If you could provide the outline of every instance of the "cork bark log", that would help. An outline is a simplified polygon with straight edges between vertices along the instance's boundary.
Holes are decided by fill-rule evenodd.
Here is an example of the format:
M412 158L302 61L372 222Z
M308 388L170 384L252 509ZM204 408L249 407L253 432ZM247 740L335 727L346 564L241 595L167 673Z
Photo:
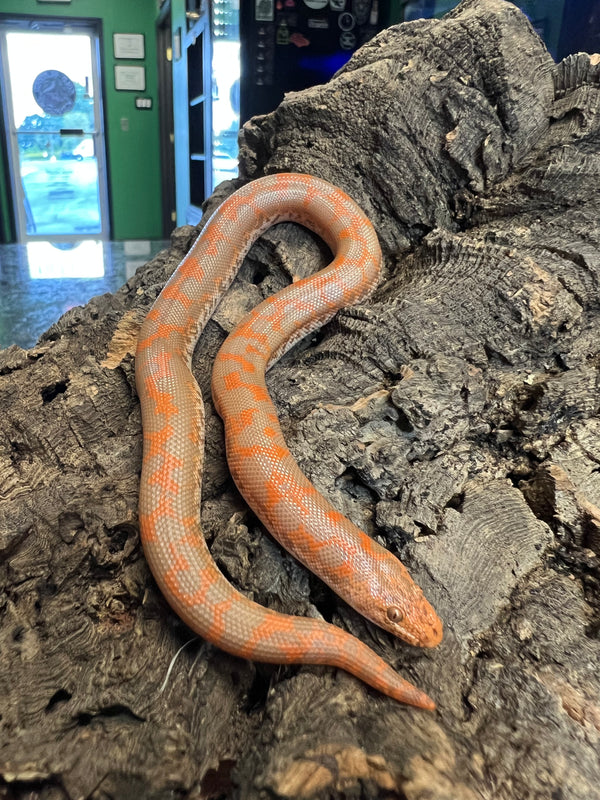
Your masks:
M364 621L273 543L233 488L224 459L221 427L208 393L211 360L227 332L248 308L298 275L308 274L327 262L326 246L295 224L279 225L254 246L232 288L200 339L193 366L207 401L207 457L203 501L204 533L225 576L258 602L289 613L322 616L358 636L440 704L435 714L406 708L330 668L265 666L230 657L197 638L174 616L156 589L141 552L136 515L142 436L132 354L140 321L197 232L179 228L166 250L117 292L70 311L27 352L14 347L0 353L0 725L0 798L24 798L400 798L404 800L592 800L600 797L600 431L598 382L600 318L600 56L579 54L555 65L523 14L503 0L467 0L441 21L419 21L389 29L364 46L329 84L288 96L273 114L249 122L241 136L241 180L284 169L316 174L340 186L356 199L376 226L385 255L385 276L373 300L347 311L271 369L269 383L291 449L307 474L335 505L401 557L445 621L444 643L432 652L410 648ZM208 211L235 187L225 184L207 204Z

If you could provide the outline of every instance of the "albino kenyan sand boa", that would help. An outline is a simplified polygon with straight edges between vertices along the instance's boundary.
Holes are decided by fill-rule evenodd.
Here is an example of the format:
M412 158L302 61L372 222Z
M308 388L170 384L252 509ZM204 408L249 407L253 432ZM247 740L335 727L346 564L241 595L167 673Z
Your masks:
M271 364L304 335L328 322L337 310L365 298L378 283L381 256L376 233L364 214L344 192L318 178L297 174L278 174L259 179L238 190L217 209L149 312L141 328L136 357L136 381L142 407L144 446L139 512L143 548L157 582L172 607L194 631L226 651L242 657L264 662L326 664L341 667L392 698L428 709L436 707L430 698L406 681L360 640L325 622L276 613L247 599L230 585L214 563L200 530L200 510L204 436L203 403L189 365L200 333L237 272L251 244L272 224L292 219L321 234L335 255L333 263L313 276L297 282L261 303L229 336L216 358L213 375L213 397L225 424L228 463L238 488L274 537L358 611L387 630L415 645L436 646L443 635L441 622L402 564L330 505L299 470L285 444L265 383L265 372Z

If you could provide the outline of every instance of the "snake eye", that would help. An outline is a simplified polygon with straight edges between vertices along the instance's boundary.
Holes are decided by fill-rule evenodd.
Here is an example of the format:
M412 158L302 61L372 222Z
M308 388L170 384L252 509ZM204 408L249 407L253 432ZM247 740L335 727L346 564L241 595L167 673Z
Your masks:
M402 621L404 616L400 609L394 606L387 607L386 613L389 620L394 623L398 623Z

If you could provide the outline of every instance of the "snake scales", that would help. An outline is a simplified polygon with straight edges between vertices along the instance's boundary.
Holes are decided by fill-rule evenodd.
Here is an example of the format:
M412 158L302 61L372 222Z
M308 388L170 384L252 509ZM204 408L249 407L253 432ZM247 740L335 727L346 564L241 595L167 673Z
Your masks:
M330 266L270 297L253 310L228 337L215 360L212 385L216 407L224 421L228 463L236 484L252 508L276 539L364 616L414 645L435 646L442 637L442 623L400 562L333 508L302 474L286 446L264 381L267 368L302 336L326 323L341 308L365 298L378 283L381 255L376 233L364 214L345 193L322 180L301 174L277 174L257 180L237 191L218 208L157 299L141 327L136 357L136 380L143 418L143 460L139 507L140 528L145 554L159 587L175 611L196 632L219 647L241 657L265 662L326 664L342 668L394 699L432 710L433 700L402 678L366 645L342 630L323 621L280 614L252 602L230 585L214 563L199 527L204 436L203 400L190 368L196 340L238 270L251 244L272 224L288 220L299 222L322 236L335 256Z

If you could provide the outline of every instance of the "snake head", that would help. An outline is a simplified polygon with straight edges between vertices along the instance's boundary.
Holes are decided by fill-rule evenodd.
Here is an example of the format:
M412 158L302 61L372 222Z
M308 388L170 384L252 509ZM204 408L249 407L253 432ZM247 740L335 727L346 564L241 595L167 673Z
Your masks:
M389 552L382 551L377 578L372 584L371 599L371 613L368 615L376 624L412 645L431 648L439 645L443 635L443 625L435 611L424 595L423 591L412 579L403 564Z
M403 602L392 603L385 608L385 620L380 625L395 635L413 645L430 648L439 645L443 635L443 625L433 608L427 600L418 586L413 586L419 592L414 592L412 602L409 606Z

